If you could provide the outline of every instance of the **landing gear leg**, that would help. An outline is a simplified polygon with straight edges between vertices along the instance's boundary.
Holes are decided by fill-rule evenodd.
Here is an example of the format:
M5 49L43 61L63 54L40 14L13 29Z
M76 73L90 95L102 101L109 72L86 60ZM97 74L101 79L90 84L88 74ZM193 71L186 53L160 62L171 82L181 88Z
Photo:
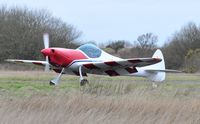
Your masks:
M58 85L63 72L64 72L64 68L63 67L59 75L49 82L50 85Z
M89 83L88 80L83 78L82 73L82 66L79 66L79 71L80 79L79 83L80 81L80 86L84 86L84 85Z

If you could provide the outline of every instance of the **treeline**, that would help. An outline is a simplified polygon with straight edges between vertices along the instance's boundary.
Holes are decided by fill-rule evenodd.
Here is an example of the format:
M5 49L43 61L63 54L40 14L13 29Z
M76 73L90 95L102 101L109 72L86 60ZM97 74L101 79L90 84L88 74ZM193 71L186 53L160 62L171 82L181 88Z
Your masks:
M50 37L50 46L59 47L68 47L73 48L77 46L78 45L74 42L81 34L81 32L79 31L71 25L68 24L64 22L58 18L52 16L48 11L44 10L31 10L27 8L21 8L15 7L9 8L6 6L1 6L0 9L0 62L3 62L3 60L8 58L27 59L41 59L44 57L40 54L40 50L44 48L43 39L43 33L48 32Z

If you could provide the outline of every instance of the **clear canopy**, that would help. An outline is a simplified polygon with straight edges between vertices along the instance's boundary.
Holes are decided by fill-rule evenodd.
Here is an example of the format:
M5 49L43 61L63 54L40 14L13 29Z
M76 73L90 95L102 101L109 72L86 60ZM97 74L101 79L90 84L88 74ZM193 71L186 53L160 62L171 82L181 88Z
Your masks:
M96 46L92 44L83 44L85 45L81 45L78 49L84 52L88 57L93 58L97 58L101 56L101 49Z

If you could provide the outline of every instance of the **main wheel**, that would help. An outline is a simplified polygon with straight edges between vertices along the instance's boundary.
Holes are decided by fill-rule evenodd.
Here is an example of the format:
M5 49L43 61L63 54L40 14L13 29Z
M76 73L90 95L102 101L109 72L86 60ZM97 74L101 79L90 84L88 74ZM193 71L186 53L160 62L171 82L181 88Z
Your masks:
M51 80L49 83L49 85L54 86L55 84L55 82L54 84Z
M81 79L80 86L83 86L87 83L89 83L87 79L83 79L82 81Z

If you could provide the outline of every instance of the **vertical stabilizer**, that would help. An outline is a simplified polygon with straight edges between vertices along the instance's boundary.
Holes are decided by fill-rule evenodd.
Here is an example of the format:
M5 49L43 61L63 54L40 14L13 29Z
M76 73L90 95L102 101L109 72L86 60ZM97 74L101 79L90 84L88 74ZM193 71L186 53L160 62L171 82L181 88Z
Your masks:
M148 66L144 67L144 69L147 73L147 76L150 80L158 82L164 81L165 79L166 74L164 70L165 70L165 63L163 55L160 49L157 49L155 53L153 54L152 58L158 58L162 59L162 61L158 63Z

